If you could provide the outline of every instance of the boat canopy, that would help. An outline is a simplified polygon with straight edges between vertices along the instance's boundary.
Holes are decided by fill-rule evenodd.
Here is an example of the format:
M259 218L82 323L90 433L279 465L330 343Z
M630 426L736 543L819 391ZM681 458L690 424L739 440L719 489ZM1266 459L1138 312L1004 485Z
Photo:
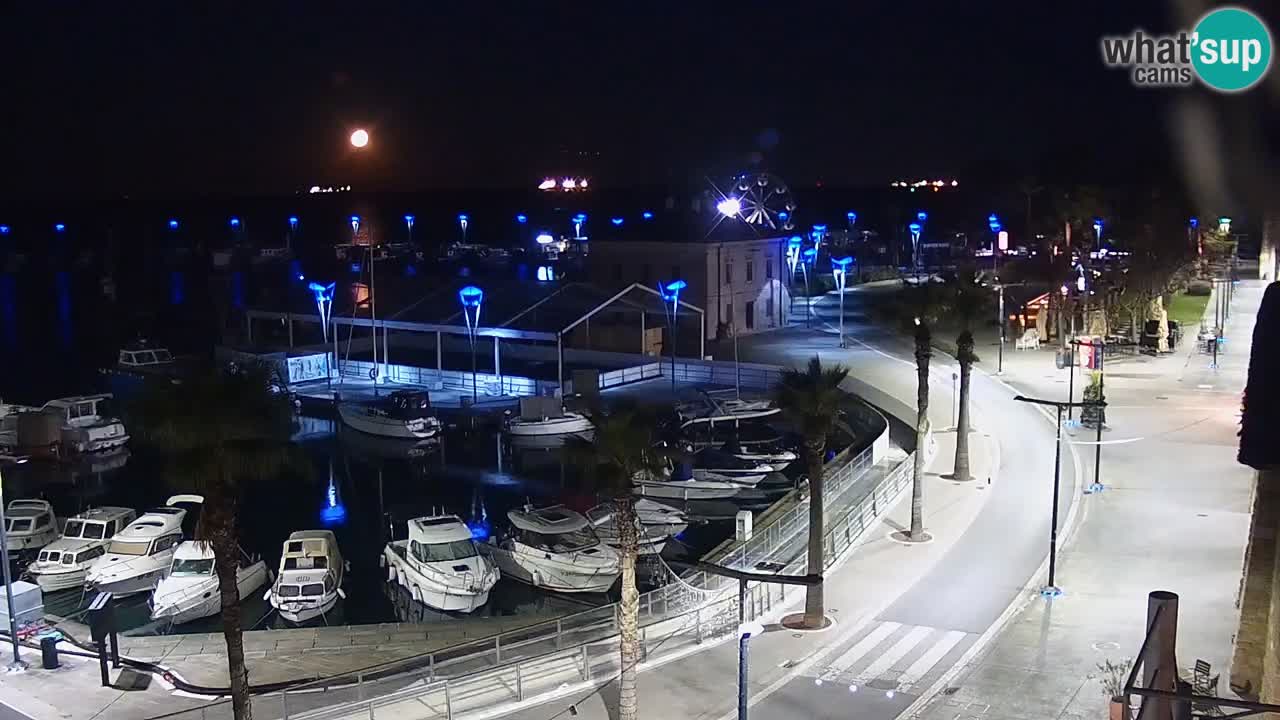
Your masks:
M513 525L520 529L532 532L547 534L568 533L589 526L588 522L582 515L563 506L554 506L532 511L514 510L508 511L508 516Z
M324 569L329 568L336 544L336 537L332 531L324 530L305 530L292 532L285 543L281 563L282 571Z

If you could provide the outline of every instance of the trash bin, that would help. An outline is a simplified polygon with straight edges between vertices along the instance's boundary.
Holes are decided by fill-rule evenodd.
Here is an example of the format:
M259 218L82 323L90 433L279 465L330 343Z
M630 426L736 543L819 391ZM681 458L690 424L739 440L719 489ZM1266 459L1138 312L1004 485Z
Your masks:
M59 635L45 635L40 638L40 642L42 662L42 668L48 670L57 669L59 664L57 644L60 639Z

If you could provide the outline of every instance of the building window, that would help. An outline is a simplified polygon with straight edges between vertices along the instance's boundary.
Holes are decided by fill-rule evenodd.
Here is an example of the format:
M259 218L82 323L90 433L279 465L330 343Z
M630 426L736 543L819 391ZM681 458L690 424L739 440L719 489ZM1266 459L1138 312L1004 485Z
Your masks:
M755 305L754 301L748 301L745 305L745 316L744 318L746 329L750 330L754 329L754 323ZM748 268L750 268L750 264L748 264Z
M766 314L771 323L773 322L774 318L774 298L771 296L767 298L766 309Z
M773 264L772 259L766 259L766 279L774 279L774 268Z
M745 279L748 283L753 281L754 274L753 267L754 264L753 261L747 260L745 267Z
M619 282L622 280L622 264L615 264L613 268L613 273L614 281Z
M725 263L725 278L724 280L726 284L731 285L733 284L733 267L732 263Z

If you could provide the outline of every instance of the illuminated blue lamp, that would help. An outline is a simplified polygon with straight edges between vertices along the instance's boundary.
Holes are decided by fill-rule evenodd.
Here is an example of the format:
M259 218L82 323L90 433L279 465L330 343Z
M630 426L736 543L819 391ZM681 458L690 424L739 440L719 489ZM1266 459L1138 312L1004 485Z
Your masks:
M170 219L168 222L168 226L170 230L177 230L179 226L178 220L174 219Z
M1198 219L1194 217L1189 219L1189 226L1194 229L1198 227ZM3 226L0 230L0 232L7 232L7 226Z
M361 263L355 262L350 264L350 271L353 273L357 273L361 272L362 267Z
M538 244L543 245L548 245L554 242L554 237L548 233L544 232L537 235L535 239Z
M989 224L989 228L993 233L997 233L1002 229L1002 224L998 221L990 221Z
M624 218L618 217L611 218L611 223L615 226L621 226L624 222Z
M844 257L842 258L831 258L833 269L837 268L843 272L853 261L853 257Z
M516 219L517 223L522 224L527 223L528 219L527 215L523 214L517 214Z
M316 282L312 282L308 285L308 289L313 292L317 304L324 302L331 302L336 287L336 283L330 283L326 285Z
M802 254L806 262L811 263L816 259L818 252L816 248L806 248Z
M988 224L994 224L999 222L998 216L993 213L988 216Z
M799 236L793 236L788 240L789 249L797 249L803 244L803 239Z
M577 222L585 222L588 216L584 213L577 213L572 219Z
M240 218L236 217L231 217L229 223L232 228L239 228L241 224Z
M685 281L677 279L664 285L659 285L660 294L663 300L674 304L678 303L679 293L688 286Z
M341 525L345 522L346 516L346 512L345 507L338 496L336 485L330 483L327 489L325 507L322 508L320 515L322 523L327 526Z
M6 235L10 233L11 229L9 225L0 225L0 234Z
M483 299L483 290L475 286L466 286L459 290L459 299L464 308L479 307Z
M288 223L292 229L296 229L298 224L299 220L297 216L290 216L288 219Z
M918 235L923 227L919 223L913 222L908 226L911 233Z
M786 211L778 211L778 217L783 220L787 220L790 216L790 213Z
M846 213L846 215L848 222L852 223L856 222L858 216L856 212L850 211Z
M645 220L649 220L653 219L654 215L651 211L642 211L642 218Z
M923 211L919 211L916 216L918 221L923 224L928 218L928 214Z
M1103 226L1103 219L1095 217L1093 221L1093 226L1095 230L1095 233L1100 234Z
M469 218L468 214L463 213L458 215L457 218L460 223L464 223L468 222Z
M819 233L825 233L827 230L827 225L823 224L818 224L813 226L813 231Z
M66 225L62 223L58 223L54 225L55 231L60 233L65 231Z
M407 226L411 230L413 226L415 220L415 216L411 214L407 214L403 216Z
M466 524L471 534L472 539L478 541L484 541L488 539L491 533L489 525L485 520L471 522Z

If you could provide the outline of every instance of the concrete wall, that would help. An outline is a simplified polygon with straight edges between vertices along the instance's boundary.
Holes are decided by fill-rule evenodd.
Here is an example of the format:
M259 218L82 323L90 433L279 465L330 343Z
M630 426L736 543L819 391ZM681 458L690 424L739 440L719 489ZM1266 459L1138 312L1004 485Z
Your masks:
M1230 687L1242 696L1280 704L1280 591L1280 555L1277 551L1277 533L1280 529L1280 469L1257 472L1250 531L1239 598L1240 616L1230 676Z

